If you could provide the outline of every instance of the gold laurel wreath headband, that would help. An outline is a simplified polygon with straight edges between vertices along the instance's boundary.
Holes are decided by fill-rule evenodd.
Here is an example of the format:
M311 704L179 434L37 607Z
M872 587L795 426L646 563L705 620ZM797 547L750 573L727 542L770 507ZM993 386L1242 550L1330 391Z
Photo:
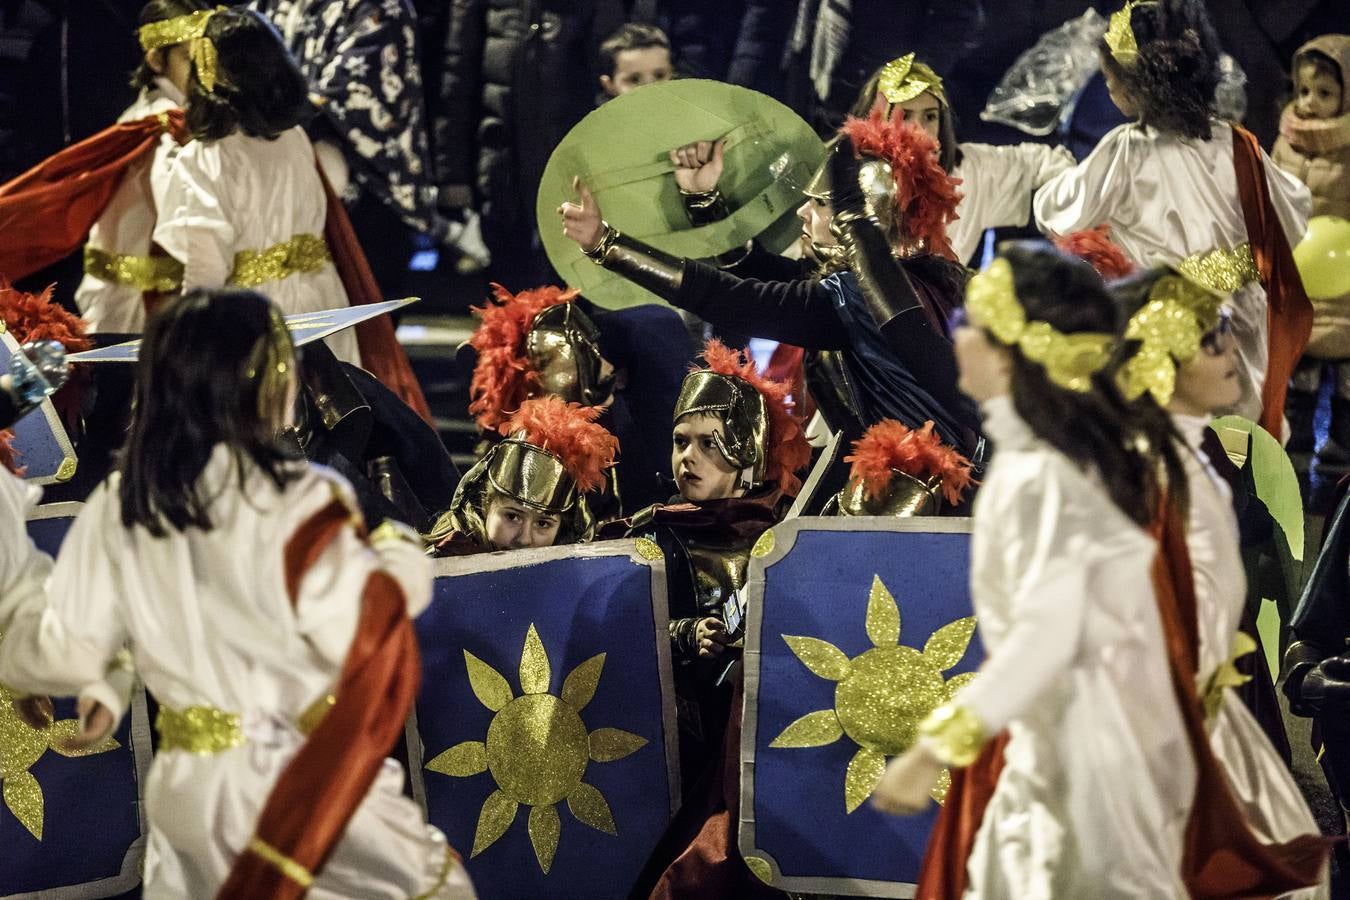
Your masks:
M881 72L876 89L892 106L910 101L927 91L931 92L943 106L947 106L947 99L941 78L923 63L916 63L915 53L911 52L886 64Z
M197 71L197 76L206 92L211 93L220 81L217 50L213 42L204 35L210 19L218 12L225 10L225 6L219 6L212 10L203 10L141 26L138 30L138 36L143 52L149 52L182 43L188 43L189 56Z
M1177 368L1193 359L1199 350L1204 336L1217 325L1220 317L1221 296L1179 275L1161 276L1150 290L1147 302L1129 319L1123 339L1141 341L1140 349L1122 366L1117 378L1126 398L1132 400L1149 392L1160 407L1168 406L1175 389Z
M1091 389L1091 377L1107 365L1115 338L1111 334L1092 332L1062 333L1046 322L1027 320L1025 311L1015 293L1012 266L1006 259L998 257L985 270L972 276L966 291L965 310L970 323L988 331L1000 342L1011 347L1017 347L1026 358L1041 366L1054 384L1075 392L1084 393Z
M1111 15L1104 39L1113 58L1121 65L1128 68L1134 65L1138 59L1138 43L1132 28L1131 19L1132 10L1136 7L1155 4L1157 0L1128 0L1123 7Z

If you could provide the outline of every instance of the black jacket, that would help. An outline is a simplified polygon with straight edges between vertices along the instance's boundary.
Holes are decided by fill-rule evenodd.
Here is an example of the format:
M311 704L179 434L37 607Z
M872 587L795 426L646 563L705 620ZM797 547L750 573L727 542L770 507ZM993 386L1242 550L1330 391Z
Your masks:
M632 10L638 15L653 7L654 11L645 16L660 26L670 38L675 66L681 77L714 79L750 88L782 99L781 65L793 17L784 13L788 0L659 0L659 2L635 3Z
M598 77L596 65L599 44L624 21L622 0L452 0L445 18L444 65L427 92L432 108L433 166L441 188L469 188L473 206L481 211L490 246L495 234L506 229L517 235L534 232L536 191L549 155L570 128L592 108Z

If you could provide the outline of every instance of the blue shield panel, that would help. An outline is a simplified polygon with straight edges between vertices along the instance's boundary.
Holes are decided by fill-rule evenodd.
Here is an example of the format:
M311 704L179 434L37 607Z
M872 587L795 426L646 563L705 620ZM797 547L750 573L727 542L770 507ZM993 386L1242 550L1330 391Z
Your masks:
M657 548L625 540L578 546L498 553L440 562L433 603L416 621L423 662L423 680L409 752L414 789L434 822L462 854L482 898L624 897L668 822L680 791L663 566Z
M14 438L13 446L18 464L24 468L24 479L39 485L68 481L75 475L77 460L76 454L58 414L50 398L13 425ZM0 332L0 372L8 372L11 356L19 350L19 346L11 334Z
M44 730L33 730L15 716L6 690L0 686L0 740L3 744L0 767L4 801L0 814L0 846L4 847L0 873L0 899L38 891L54 900L105 897L131 890L140 883L145 829L138 787L146 775L150 760L149 726L144 693L138 686L133 696L130 712L110 741L79 756L69 756L60 750L60 738L75 733L75 700L55 700L55 724ZM41 549L54 554L82 504L66 503L38 507L28 524L30 534Z
M938 807L911 818L878 813L867 801L888 760L911 745L919 721L969 679L982 660L968 591L969 519L798 518L781 524L756 546L750 569L746 642L740 848L753 872L782 890L884 897L910 897Z

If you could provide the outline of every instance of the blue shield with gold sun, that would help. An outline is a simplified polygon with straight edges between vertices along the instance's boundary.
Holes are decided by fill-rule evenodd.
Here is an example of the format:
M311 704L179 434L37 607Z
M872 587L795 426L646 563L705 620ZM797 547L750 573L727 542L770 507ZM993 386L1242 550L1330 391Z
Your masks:
M140 883L145 829L138 788L148 771L150 757L149 725L143 689L136 687L129 712L111 738L86 750L70 751L63 744L78 731L74 699L54 699L54 721L45 728L31 728L13 711L11 691L0 685L0 848L0 899L42 891L42 897L61 898L109 897L128 891ZM66 503L38 507L27 522L30 535L45 552L54 553L82 504Z
M518 551L439 561L433 603L416 621L423 662L423 680L408 749L414 791L425 804L430 819L460 852L481 897L624 897L671 818L680 791L663 562L655 545L626 540L576 546Z
M945 775L926 814L908 817L886 816L867 803L889 760L913 744L919 723L972 677L982 659L968 590L969 520L954 518L797 518L778 525L755 546L749 576L739 847L753 873L786 891L885 897L912 897L923 853L948 781Z

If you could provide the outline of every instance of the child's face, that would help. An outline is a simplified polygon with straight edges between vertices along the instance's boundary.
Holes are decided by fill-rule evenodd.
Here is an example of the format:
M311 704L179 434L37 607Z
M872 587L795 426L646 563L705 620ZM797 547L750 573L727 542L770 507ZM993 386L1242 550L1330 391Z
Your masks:
M1216 413L1233 407L1240 400L1242 389L1236 366L1236 342L1230 330L1207 334L1200 349L1190 361L1178 367L1173 397L1168 408L1177 413L1200 416Z
M600 80L603 89L611 97L618 96L650 83L669 81L674 76L669 49L662 47L649 47L621 51L616 54L613 75L602 75Z
M921 126L939 145L940 150L941 140L940 126L941 118L941 109L939 101L930 92L926 91L914 99L901 103L900 107L904 110L904 122L909 123L915 123Z
M1011 393L1011 355L1007 348L994 342L982 328L963 324L955 330L953 337L953 347L959 369L958 388L975 402L980 403Z
M816 259L815 247L827 247L836 245L838 241L830 229L834 214L832 206L828 201L808 196L798 209L797 214L803 225L800 241L805 256L810 259ZM815 260L821 263L825 260Z
M191 68L191 63L187 43L181 43L164 48L147 52L146 61L151 70L160 76L168 79L182 96L186 97Z
M1110 99L1122 114L1128 118L1134 118L1138 116L1138 107L1131 95L1116 73L1115 67L1103 61L1100 67L1103 74Z
M1305 62L1299 66L1296 75L1295 112L1299 118L1312 119L1323 119L1334 118L1339 114L1342 102L1342 86L1324 69L1313 64Z
M532 509L512 498L498 494L494 491L489 498L485 520L486 539L494 550L509 550L553 546L557 538L560 524L560 517Z
M688 501L697 502L733 497L740 493L737 483L738 472L723 458L714 441L714 436L722 434L723 424L720 418L705 413L685 416L675 426L673 434L672 469L681 496Z

